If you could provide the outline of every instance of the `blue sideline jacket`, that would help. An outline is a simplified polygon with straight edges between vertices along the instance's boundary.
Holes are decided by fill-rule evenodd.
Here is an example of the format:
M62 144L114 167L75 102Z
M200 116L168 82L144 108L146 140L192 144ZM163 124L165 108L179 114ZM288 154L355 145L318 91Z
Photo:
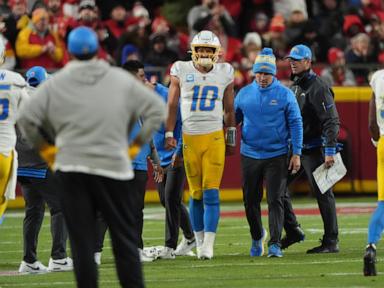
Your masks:
M164 123L160 128L154 135L153 138L154 144L156 148L161 162L161 166L163 167L167 166L171 163L172 159L172 155L176 152L180 155L182 152L182 133L181 124L182 126L180 110L179 108L178 112L176 124L174 131L174 138L177 139L178 147L172 150L167 150L164 148L165 140L165 128ZM155 90L162 98L166 103L168 99L168 88L160 84L156 84Z
M151 151L149 143L145 143L141 148L140 151L132 161L132 168L135 170L140 170L147 171L148 169L147 158L151 153ZM142 120L138 120L134 125L129 135L129 141L130 143L136 138L140 131L142 125L140 121Z
M236 121L242 124L241 146L240 151L242 155L256 159L266 159L276 157L288 153L289 147L289 143L291 142L293 154L301 155L303 136L303 127L301 113L294 94L291 90L284 86L275 78L272 83L266 88L262 88L254 81L240 90L235 99Z

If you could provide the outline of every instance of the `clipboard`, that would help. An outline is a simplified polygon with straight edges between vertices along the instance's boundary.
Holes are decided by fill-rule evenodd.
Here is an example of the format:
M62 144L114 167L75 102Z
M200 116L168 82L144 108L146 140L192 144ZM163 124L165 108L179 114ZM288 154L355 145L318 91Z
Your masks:
M347 170L342 160L340 153L338 153L334 156L335 162L333 166L327 169L324 163L314 170L312 174L313 174L315 180L322 194L323 194L327 191L345 176L347 172Z

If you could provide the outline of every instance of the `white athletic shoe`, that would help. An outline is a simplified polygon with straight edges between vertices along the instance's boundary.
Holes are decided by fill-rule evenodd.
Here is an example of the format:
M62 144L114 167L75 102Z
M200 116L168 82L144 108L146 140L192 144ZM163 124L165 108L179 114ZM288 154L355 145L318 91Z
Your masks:
M175 255L178 256L189 256L192 249L196 247L196 242L195 238L191 239L192 240L187 239L183 236L182 240L181 241L177 247L175 251Z
M101 265L101 252L95 252L94 255L94 260L97 265Z
M204 240L203 244L200 248L198 252L198 257L199 259L208 260L213 258L213 250L215 239L216 233L212 232L205 232L204 235Z
M209 260L213 258L213 247L209 247L208 245L203 245L200 249L198 256L199 259L204 260Z
M174 249L169 247L164 247L164 248L160 253L157 258L160 259L175 259L175 256Z
M197 258L200 259L200 255L202 244L203 246L204 238L204 231L195 231L194 233L195 237L196 245Z
M139 248L139 250L138 248L140 260L143 264L143 262L153 262L156 258L148 256L143 250Z
M49 272L46 266L43 265L40 261L36 261L33 263L28 263L24 261L22 261L19 268L18 272L20 273L27 274L40 274L47 273Z
M144 247L143 250L144 254L148 257L150 257L156 259L157 259L159 255L164 248L164 246L152 246L150 247Z
M73 260L69 257L65 257L67 258L58 259L54 259L50 258L49 261L48 270L51 272L55 272L72 271L73 269Z

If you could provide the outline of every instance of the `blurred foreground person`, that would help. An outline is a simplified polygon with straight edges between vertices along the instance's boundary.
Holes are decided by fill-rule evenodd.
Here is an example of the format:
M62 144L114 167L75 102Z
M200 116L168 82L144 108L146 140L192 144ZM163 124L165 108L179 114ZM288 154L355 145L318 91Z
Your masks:
M74 59L47 82L42 84L22 109L19 120L22 130L30 142L40 149L47 143L55 143L58 151L53 168L59 181L61 202L68 229L74 263L74 268L78 287L97 287L97 269L94 260L94 246L96 234L96 212L99 211L109 227L118 276L122 287L144 287L142 272L137 246L137 235L135 231L133 208L134 203L130 197L130 181L134 176L130 159L127 153L129 132L132 124L141 116L146 119L136 140L137 145L145 143L165 119L165 105L155 93L120 68L112 67L103 60L97 60L98 42L97 36L91 29L81 26L70 32L68 39L68 50Z

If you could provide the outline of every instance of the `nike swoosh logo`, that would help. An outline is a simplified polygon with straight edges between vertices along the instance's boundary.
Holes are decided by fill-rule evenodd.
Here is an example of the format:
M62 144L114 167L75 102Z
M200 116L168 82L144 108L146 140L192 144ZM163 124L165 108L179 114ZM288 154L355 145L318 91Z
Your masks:
M26 266L35 271L37 271L41 269L39 267L35 267L28 265L26 265Z
M57 262L53 261L54 264L61 265L67 265L68 264L67 261L63 262Z
M194 240L190 241L187 241L187 245L190 245L194 243L196 241Z

